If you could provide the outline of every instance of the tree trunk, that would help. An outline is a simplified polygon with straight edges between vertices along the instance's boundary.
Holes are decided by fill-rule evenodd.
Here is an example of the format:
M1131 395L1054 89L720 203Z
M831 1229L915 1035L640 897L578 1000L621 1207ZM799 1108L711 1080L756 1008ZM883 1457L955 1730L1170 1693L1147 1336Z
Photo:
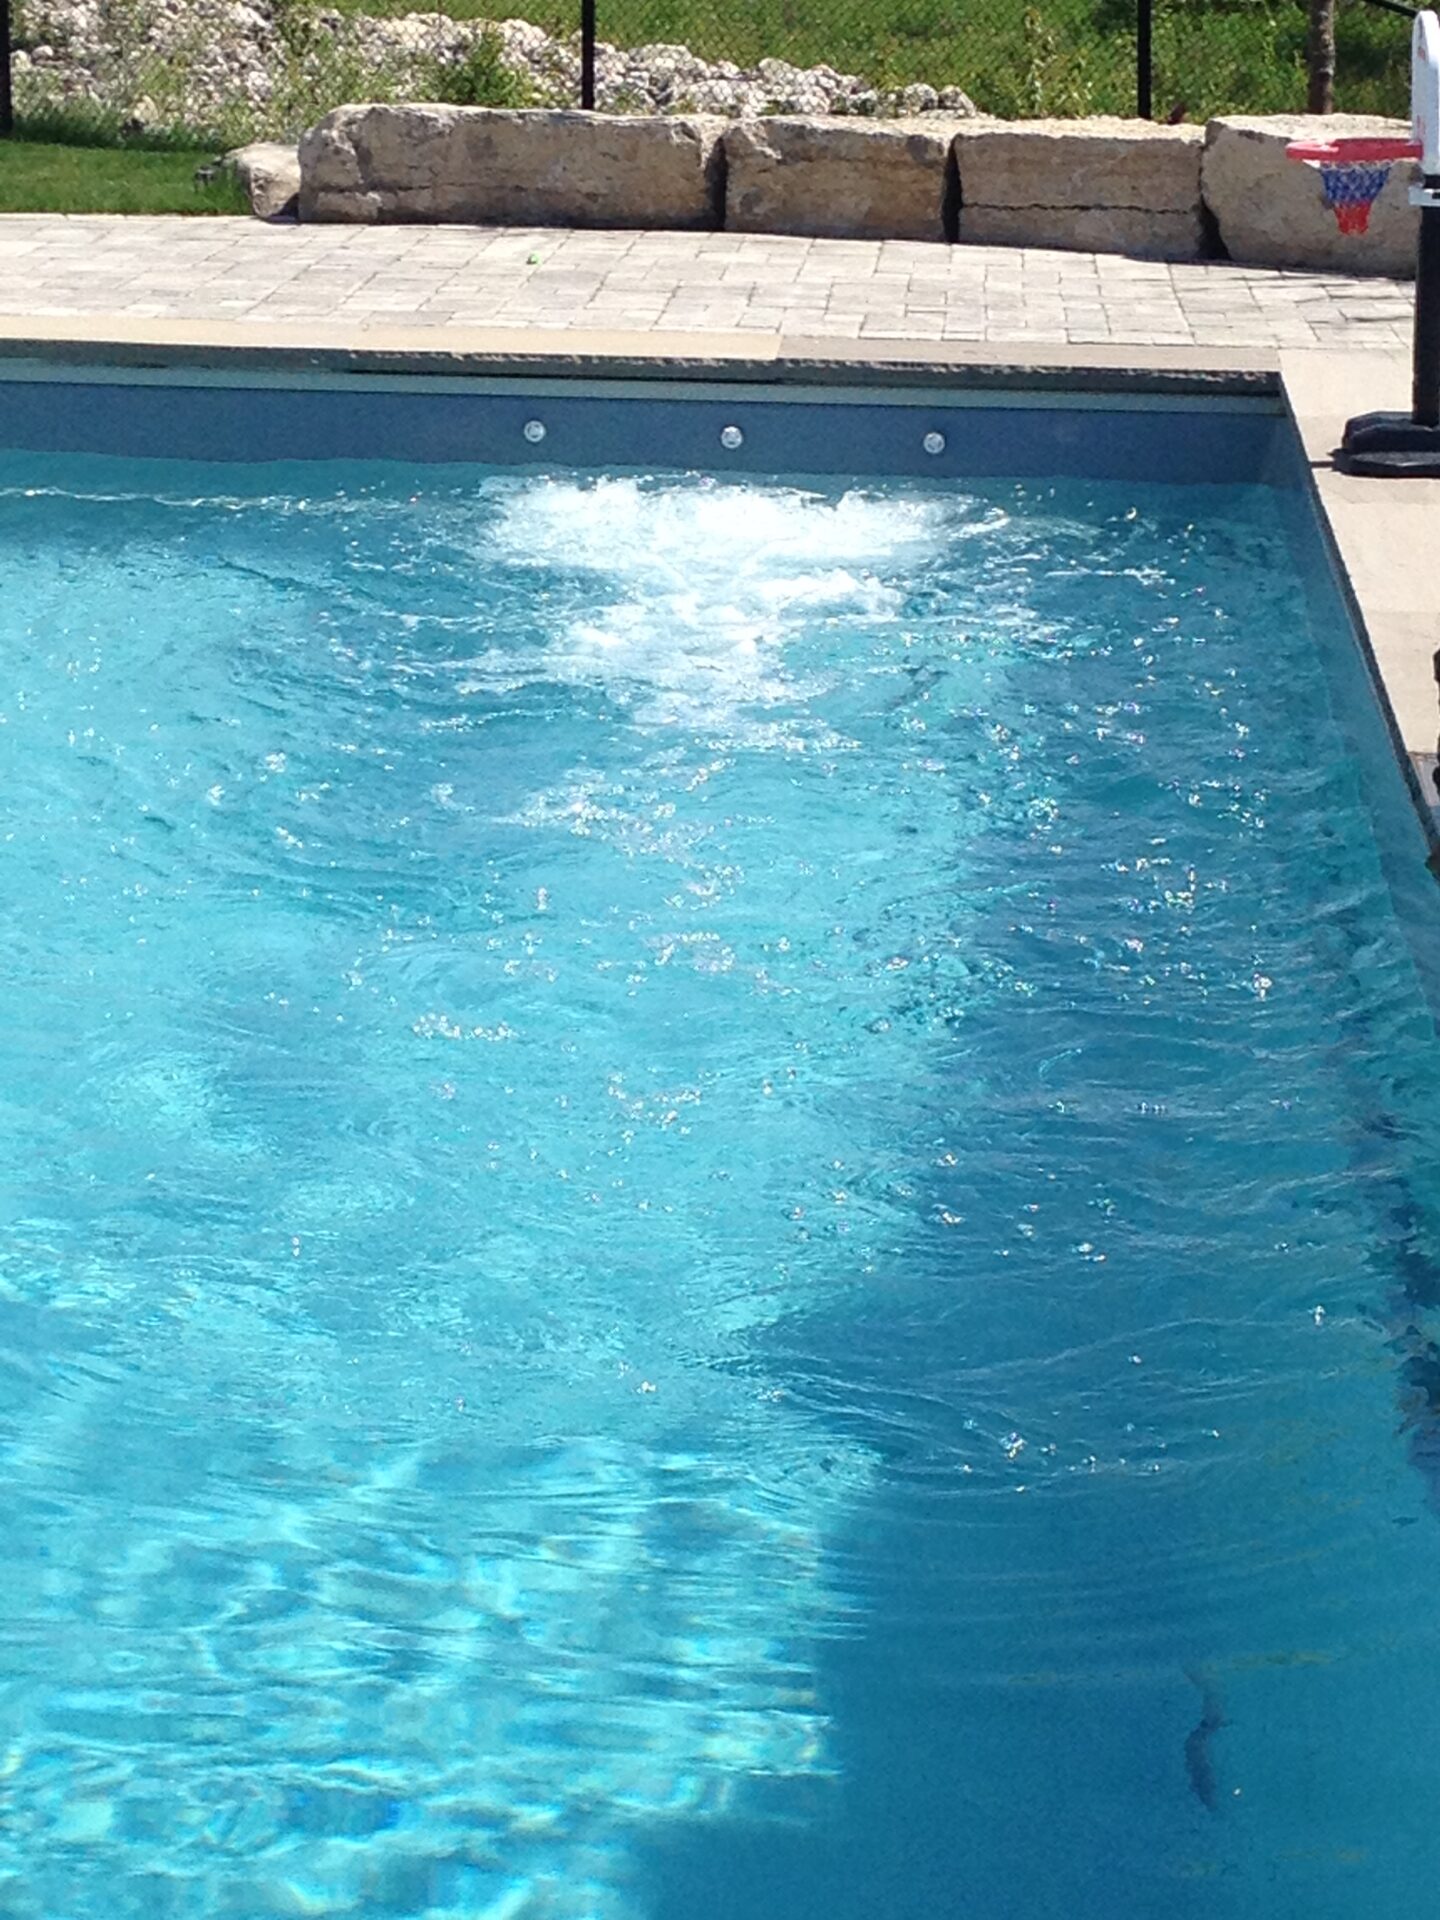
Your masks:
M1309 28L1307 42L1308 88L1307 111L1314 114L1327 114L1334 111L1334 85L1336 65L1335 42L1335 0L1309 0Z

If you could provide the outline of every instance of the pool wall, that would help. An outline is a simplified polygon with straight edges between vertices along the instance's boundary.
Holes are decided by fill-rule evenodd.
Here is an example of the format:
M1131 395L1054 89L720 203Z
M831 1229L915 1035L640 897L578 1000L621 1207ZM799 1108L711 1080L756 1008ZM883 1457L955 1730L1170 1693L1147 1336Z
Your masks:
M965 389L953 384L888 391L655 381L585 383L497 378L317 377L301 383L241 375L219 378L114 368L86 371L11 363L0 382L0 446L15 450L246 462L361 459L579 467L656 466L736 472L938 478L1059 477L1192 483L1281 482L1286 428L1278 399L1272 394L1143 394ZM526 438L532 421L544 428L543 438ZM937 434L944 447L927 452L927 437Z
M1432 939L1440 842L1435 811L1402 738L1380 665L1357 613L1340 558L1313 491L1300 448L1286 436L1281 456L1293 483L1279 487L1280 506L1297 558L1317 653L1336 720L1360 772L1360 784L1368 804L1384 873L1430 1007L1440 1010L1440 958Z

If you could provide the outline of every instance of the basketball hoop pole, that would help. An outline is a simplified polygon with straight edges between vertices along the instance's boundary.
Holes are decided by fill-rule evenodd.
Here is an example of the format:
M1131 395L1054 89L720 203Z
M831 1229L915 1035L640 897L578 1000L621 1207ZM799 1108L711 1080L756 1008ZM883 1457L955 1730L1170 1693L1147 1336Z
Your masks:
M1435 202L1440 178L1425 176L1423 189L1432 199L1421 207L1418 249L1413 350L1413 419L1416 424L1429 429L1440 429L1440 203Z
M1440 477L1440 22L1434 12L1424 11L1416 16L1412 60L1412 116L1414 137L1421 145L1422 184L1410 190L1411 203L1420 209L1413 343L1412 406L1409 416L1396 412L1374 412L1352 418L1345 427L1337 462L1344 470L1363 475Z
M1353 417L1345 427L1337 462L1347 471L1362 475L1440 477L1440 176L1425 175L1423 185L1412 194L1421 207L1417 263L1411 413L1375 412Z

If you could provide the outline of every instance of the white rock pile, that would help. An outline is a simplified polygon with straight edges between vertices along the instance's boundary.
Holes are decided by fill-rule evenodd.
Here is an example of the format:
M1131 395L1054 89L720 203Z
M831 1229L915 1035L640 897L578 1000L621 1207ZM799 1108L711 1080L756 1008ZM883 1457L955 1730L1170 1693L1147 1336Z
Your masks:
M23 113L57 108L95 112L138 128L187 124L223 137L294 136L332 107L349 101L454 98L457 71L489 40L503 85L513 75L518 97L506 100L476 98L473 104L577 105L581 64L576 36L559 39L526 20L457 21L433 12L381 18L306 7L288 0L21 0L14 65L17 108ZM706 112L736 117L804 112L867 115L972 114L976 107L960 89L917 84L886 92L827 65L799 68L781 59L763 59L748 69L729 61L706 61L683 45L658 44L623 50L602 41L596 51L597 106L608 112Z

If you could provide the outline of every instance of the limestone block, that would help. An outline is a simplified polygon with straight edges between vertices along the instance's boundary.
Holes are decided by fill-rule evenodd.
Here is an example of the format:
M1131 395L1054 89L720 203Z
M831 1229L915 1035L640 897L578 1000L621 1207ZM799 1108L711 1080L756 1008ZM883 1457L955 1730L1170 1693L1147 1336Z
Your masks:
M1194 259L1201 250L1203 237L1198 214L1119 208L963 208L960 241L980 245L1054 248L1167 260Z
M731 123L724 138L727 172L725 224L728 230L858 238L908 238L940 241L946 238L946 202L950 144L958 121L930 114L922 120L867 121L845 117L772 117Z
M959 233L960 241L1125 252L1160 258L1192 258L1202 250L1201 177L1202 129L1189 126L1159 126L1147 121L1096 118L1083 120L969 124L957 132L954 143L960 198Z
M707 228L720 224L723 188L721 135L725 123L717 117L603 116L565 110L502 110L418 104L345 106L335 110L304 135L300 147L302 220L368 222L430 221L627 228Z
M1103 118L971 123L956 134L955 148L964 202L998 207L1066 206L1188 212L1198 199L1203 129L1192 125L1165 126L1146 121Z
M1297 116L1225 116L1209 122L1202 173L1203 194L1231 259L1244 264L1294 268L1337 269L1346 273L1414 274L1419 213L1408 205L1408 188L1416 174L1411 162L1396 164L1371 213L1368 231L1362 235L1341 235L1332 211L1324 205L1319 172L1285 157L1286 141L1376 135L1407 138L1406 122L1359 115Z
M300 186L300 168L296 147L274 142L259 142L237 149L226 155L226 165L232 169L249 199L252 213L263 219L289 218L296 213Z

